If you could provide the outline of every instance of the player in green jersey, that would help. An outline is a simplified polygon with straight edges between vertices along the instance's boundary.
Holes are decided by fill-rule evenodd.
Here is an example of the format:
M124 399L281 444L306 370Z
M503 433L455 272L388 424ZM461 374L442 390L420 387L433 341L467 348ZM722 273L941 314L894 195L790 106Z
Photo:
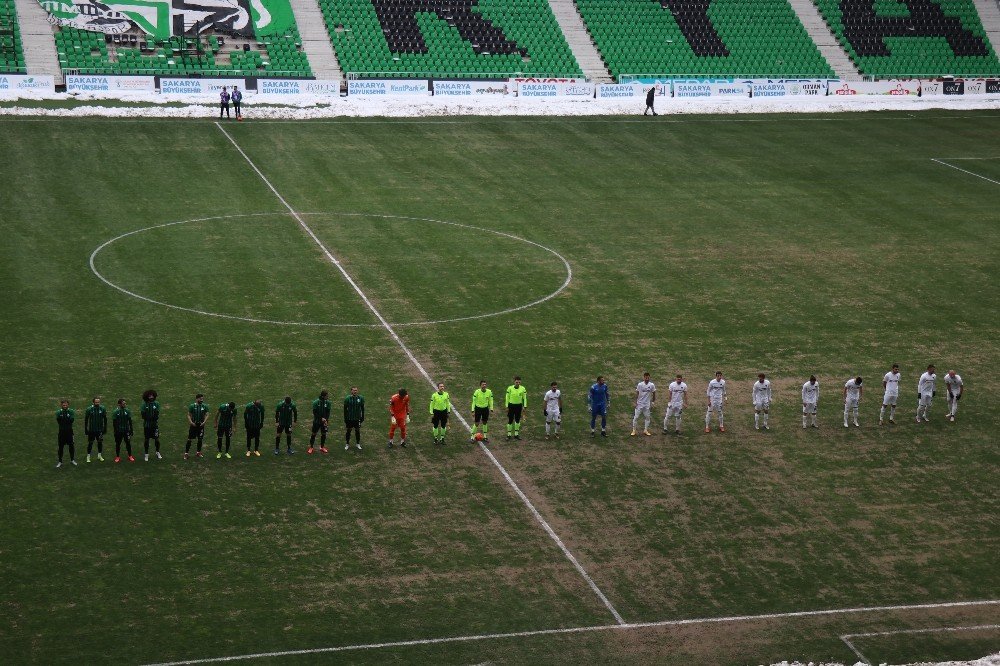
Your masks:
M488 434L488 422L490 415L494 408L494 399L492 391L487 386L487 381L481 380L479 388L474 391L471 403L471 409L474 419L474 424L473 431L470 436L470 441L475 441L477 428L482 434L482 438L485 443L489 443Z
M521 380L520 376L515 376L513 384L506 389L505 400L505 405L508 411L508 421L506 435L507 440L511 440L512 435L516 440L520 440L520 432L521 424L526 415L524 411L527 406L527 391L525 387L521 385Z
M189 425L189 429L185 447L184 459L188 459L191 445L193 439L197 440L196 456L199 458L203 457L202 451L205 426L209 417L210 408L204 404L204 394L198 393L195 398L195 402L189 404L187 412L187 418Z
M320 443L319 450L326 455L329 452L325 444L327 436L332 406L332 402L328 398L329 394L327 390L322 390L317 399L313 401L312 406L313 420L310 441L306 452L310 455L314 453L314 445L318 431L320 434Z
M131 441L133 434L133 424L131 411L127 408L125 398L119 398L117 402L118 406L112 413L112 423L116 449L114 463L120 463L121 459L121 445L124 440L128 461L130 462L136 462L132 454Z
M365 400L363 396L359 395L359 390L357 386L352 386L349 395L345 397L343 407L344 421L346 429L345 440L345 450L349 449L350 440L352 429L355 434L355 442L357 450L361 450L360 426L363 422L365 418Z
M149 442L152 438L155 443L155 454L157 459L162 459L158 427L158 421L160 414L160 404L157 400L157 392L152 389L148 389L142 395L143 403L140 408L140 414L143 420L144 428L144 461L148 461L149 457Z
M230 448L232 435L235 429L237 410L236 402L234 402L220 404L214 419L214 425L217 435L217 453L216 458L220 459L224 454L227 459L231 459ZM225 452L222 451L222 443L224 437L225 439Z
M87 438L87 451L86 462L90 464L93 445L96 439L97 445L97 459L102 462L104 461L103 454L103 439L107 429L108 420L106 408L102 405L100 397L94 397L91 405L85 411L85 416L84 427Z
M275 416L276 428L275 451L275 455L280 454L280 441L282 432L286 434L287 453L291 455L295 453L292 447L292 431L294 426L297 422L297 409L295 404L290 396L286 396L283 401L279 402L276 407Z
M56 467L61 467L64 452L64 448L68 446L70 455L70 462L75 466L77 465L75 458L75 446L73 432L73 424L75 420L75 411L69 407L69 401L65 399L60 401L60 408L56 413L56 419L58 426L58 461Z
M444 445L447 428L447 423L449 414L452 410L450 395L446 392L444 383L438 383L436 392L432 393L430 401L429 410L431 417L433 435L435 444Z
M263 428L265 416L265 411L261 400L257 399L247 404L244 409L244 420L247 446L246 457L253 455L260 457L260 453L259 449L261 432ZM253 449L250 448L253 443Z

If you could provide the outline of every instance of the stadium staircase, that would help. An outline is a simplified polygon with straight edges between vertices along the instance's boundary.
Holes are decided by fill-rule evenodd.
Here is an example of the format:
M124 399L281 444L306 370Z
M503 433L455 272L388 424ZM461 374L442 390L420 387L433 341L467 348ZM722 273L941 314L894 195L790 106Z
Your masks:
M828 24L858 68L864 75L879 79L956 76L1000 76L1000 64L972 0L877 0L873 5L871 0L814 0Z
M315 77L322 80L343 80L343 75L326 29L322 13L316 0L290 0L291 7L302 38L302 46Z
M812 0L789 0L792 7L798 16L804 27L822 55L831 66L838 78L842 80L858 80L862 78L860 72L829 27Z
M261 36L258 41L213 34L190 37L175 36L163 41L148 41L146 34L136 32L119 36L59 26L55 34L56 48L60 66L64 72L86 74L134 74L176 76L196 74L206 76L272 76L292 78L311 76L311 71L296 30L282 36Z
M613 81L607 68L591 37L575 4L574 0L549 0L549 4L566 40L585 76L590 80L596 83L605 83Z
M597 0L575 0L580 12L612 75L618 80L623 75L666 75L678 77L832 78L834 73L813 42L787 0Z
M975 5L978 12L987 36L992 46L994 53L1000 54L1000 0L975 0Z
M56 83L62 83L62 75L55 55L52 28L46 19L47 13L36 0L17 0L9 4L15 5L20 28L21 45L26 72L32 75L53 75ZM1 4L6 0L0 0Z
M401 77L489 78L519 75L582 76L582 71L562 32L547 0L318 0L342 69L349 74Z

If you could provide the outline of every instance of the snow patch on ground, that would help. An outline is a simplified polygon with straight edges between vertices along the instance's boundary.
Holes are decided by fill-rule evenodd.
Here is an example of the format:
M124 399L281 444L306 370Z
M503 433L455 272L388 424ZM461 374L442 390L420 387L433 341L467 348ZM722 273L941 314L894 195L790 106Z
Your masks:
M1000 666L1000 652L972 661L925 662L904 665L907 666ZM864 662L858 661L851 664L833 663L819 663L811 662L805 663L796 661L794 662L783 661L770 666L869 666ZM889 666L884 661L877 666Z
M354 97L301 96L294 99L272 99L248 94L244 102L245 119L300 120L363 117L391 117L395 118L468 116L576 116L641 115L645 100L623 99L526 99L511 97L457 99L445 97ZM1000 109L1000 96L925 97L872 96L767 99L733 98L705 99L687 99L659 98L655 104L661 116L680 114L718 114L819 113L895 110L911 112L930 109L966 110ZM120 100L120 105L100 106L83 104L69 108L40 108L29 104L0 108L0 115L18 116L71 117L99 116L117 118L218 118L218 105L204 95L164 95L148 92L109 97L85 93L58 93L23 95L20 99L33 101L50 100L83 102L106 99ZM184 106L164 106L168 104L180 104ZM133 106L139 103L152 106Z

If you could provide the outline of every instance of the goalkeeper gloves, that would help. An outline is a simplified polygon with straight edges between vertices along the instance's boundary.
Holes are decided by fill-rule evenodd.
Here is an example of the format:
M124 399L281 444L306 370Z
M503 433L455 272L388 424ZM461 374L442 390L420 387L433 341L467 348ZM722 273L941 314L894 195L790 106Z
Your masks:
M961 393L956 396L955 395L955 400L960 400L962 396L962 394Z
M405 421L407 424L410 423L410 417L409 413L406 417Z
M395 416L393 416L392 415L391 420L392 425L397 425L397 420Z

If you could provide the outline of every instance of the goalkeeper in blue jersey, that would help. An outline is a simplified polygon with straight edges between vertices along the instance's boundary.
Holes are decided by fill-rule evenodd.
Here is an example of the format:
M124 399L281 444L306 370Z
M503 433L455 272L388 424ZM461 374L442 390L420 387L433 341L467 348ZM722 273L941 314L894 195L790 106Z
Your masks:
M601 437L607 437L607 412L610 405L610 394L608 386L604 381L603 376L598 376L595 383L590 388L588 394L588 403L591 413L591 434L593 438L596 434L596 421L599 416L601 419Z

